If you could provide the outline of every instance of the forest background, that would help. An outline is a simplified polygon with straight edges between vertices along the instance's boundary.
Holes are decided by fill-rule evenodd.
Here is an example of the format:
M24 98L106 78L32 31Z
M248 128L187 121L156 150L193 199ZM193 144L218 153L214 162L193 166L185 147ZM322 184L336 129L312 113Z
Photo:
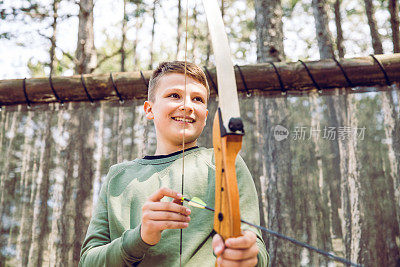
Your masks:
M241 96L241 111L245 120L246 138L241 154L249 166L258 191L262 225L368 266L396 266L399 262L400 183L399 172L400 150L399 96L397 83L387 87L378 86L369 88L370 93L355 94L356 88L337 88L332 95L309 94L302 96L269 97L256 90L247 96ZM61 106L56 103L29 109L23 106L4 108L0 114L1 171L0 175L0 262L2 266L77 266L80 249L100 186L111 165L153 153L155 148L154 127L143 117L142 98L122 103L106 102L92 104L76 103ZM199 1L173 1L50 0L46 1L25 0L0 2L0 77L4 79L142 70L152 69L162 60L184 59L185 9L189 9L188 32L188 59L200 65L213 66L213 57L203 8ZM231 46L234 63L240 64L350 57L400 52L398 0L330 0L271 0L239 1L219 0ZM331 266L333 261L265 234L264 239L271 256L272 266ZM199 144L211 148L209 122ZM282 141L273 133L278 126L290 134ZM213 98L209 105L210 114L214 114L217 104Z

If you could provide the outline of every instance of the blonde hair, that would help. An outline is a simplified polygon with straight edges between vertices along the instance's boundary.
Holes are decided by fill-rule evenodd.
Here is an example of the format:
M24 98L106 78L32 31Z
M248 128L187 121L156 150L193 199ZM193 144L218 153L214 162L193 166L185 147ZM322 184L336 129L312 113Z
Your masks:
M151 78L149 82L148 95L148 101L154 101L155 99L156 89L158 82L163 76L167 74L174 73L185 74L185 61L172 61L168 62L164 62L160 63L158 67L153 71ZM210 91L207 80L206 76L202 69L195 64L194 63L186 62L186 75L191 78L202 84L206 88L207 92L207 101L210 95Z

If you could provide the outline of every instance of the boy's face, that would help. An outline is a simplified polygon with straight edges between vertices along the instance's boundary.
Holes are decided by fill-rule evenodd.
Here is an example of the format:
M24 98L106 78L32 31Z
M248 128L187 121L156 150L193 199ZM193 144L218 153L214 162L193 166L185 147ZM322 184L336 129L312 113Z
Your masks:
M186 95L185 92L185 78L184 74L172 73L164 76L159 80L156 89L154 102L146 101L144 107L146 114L146 118L154 120L157 136L157 143L161 142L162 146L173 147L178 147L182 145L182 136L185 131L185 143L188 145L192 144L195 145L197 139L200 135L206 123L206 119L208 114L207 105L207 89L200 83L189 77L186 78ZM184 99L186 99L185 108L184 107Z

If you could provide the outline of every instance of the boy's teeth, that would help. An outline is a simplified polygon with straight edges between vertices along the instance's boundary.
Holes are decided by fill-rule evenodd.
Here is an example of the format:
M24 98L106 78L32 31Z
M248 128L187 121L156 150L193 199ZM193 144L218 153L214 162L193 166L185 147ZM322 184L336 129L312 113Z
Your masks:
M177 121L192 122L193 122L193 119L188 119L177 117L172 118Z

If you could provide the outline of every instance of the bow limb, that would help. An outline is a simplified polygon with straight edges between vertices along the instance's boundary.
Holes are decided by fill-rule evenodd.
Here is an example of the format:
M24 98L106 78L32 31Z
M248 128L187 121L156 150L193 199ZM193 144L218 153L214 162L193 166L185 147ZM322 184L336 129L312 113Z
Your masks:
M213 144L214 148L216 169L214 230L223 237L224 240L230 237L237 237L241 235L241 224L239 204L239 193L237 184L235 162L242 145L242 137L244 134L243 124L240 115L238 96L232 60L227 36L219 7L216 0L203 0L204 9L206 14L213 47L216 65L219 100L219 107L214 119L213 130Z

